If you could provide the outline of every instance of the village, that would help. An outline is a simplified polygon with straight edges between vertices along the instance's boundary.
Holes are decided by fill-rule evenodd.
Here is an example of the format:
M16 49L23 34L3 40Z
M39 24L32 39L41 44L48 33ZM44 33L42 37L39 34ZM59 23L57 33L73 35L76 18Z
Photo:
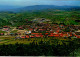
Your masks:
M34 38L45 38L52 37L65 38L80 38L80 26L78 25L67 25L61 24L59 25L55 23L50 23L49 19L48 21L47 19L47 23L44 23L45 19L40 19L40 21L39 21L35 19L32 21L28 21L26 18L26 25L17 26L17 27L4 26L1 28L0 29L2 32L0 32L0 38L3 37L15 36L15 39L21 39ZM38 23L33 22L35 21L38 21ZM3 33L4 32L6 33Z

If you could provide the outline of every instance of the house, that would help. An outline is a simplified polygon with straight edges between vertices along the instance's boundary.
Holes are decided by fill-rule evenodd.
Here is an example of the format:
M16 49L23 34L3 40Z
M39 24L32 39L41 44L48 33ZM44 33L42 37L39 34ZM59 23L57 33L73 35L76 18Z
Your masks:
M17 33L17 35L21 35L21 33Z
M31 34L31 33L30 29L29 31L26 31L25 34L28 35L26 34Z
M61 31L59 30L55 31L58 33Z
M39 35L40 34L41 35L43 33L30 33L33 35Z
M69 37L68 34L63 34L63 37Z
M50 33L45 33L45 35L48 35Z
M55 35L50 34L52 35L48 35L48 37L53 37Z
M64 25L60 25L60 28L64 28Z
M72 34L76 37L78 36L76 34Z
M41 38L43 38L43 35L40 35Z
M30 34L35 36L33 37L43 37L42 33L32 33Z
M54 36L56 37L60 37L59 34L55 34Z
M5 35L3 34L5 33L0 33L1 36Z
M25 36L21 36L22 39L25 39L27 37Z
M11 28L8 26L3 26L3 28Z
M36 34L35 37L41 37L42 39L43 35L41 34Z
M28 30L33 31L33 29L31 28Z
M35 34L35 37L39 37L41 36L37 34L36 36Z
M5 29L1 30L3 31L9 31L9 29L7 28Z
M3 26L3 27L2 31L6 31L6 32L10 30L10 27L8 26Z
M23 30L23 27L18 27L19 30Z
M68 36L72 37L72 35L73 37L72 32L68 32Z
M30 38L29 35L26 35L26 38Z
M34 38L35 36L34 35L30 35L30 38Z
M63 33L59 33L60 37L63 37Z
M80 36L77 36L77 38L80 38Z
M50 31L50 33L53 33L53 31Z

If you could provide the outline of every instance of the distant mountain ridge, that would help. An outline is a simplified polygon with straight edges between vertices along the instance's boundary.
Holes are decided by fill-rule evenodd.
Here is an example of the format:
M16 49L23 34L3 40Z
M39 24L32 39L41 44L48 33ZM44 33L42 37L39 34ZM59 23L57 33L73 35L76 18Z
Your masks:
M62 6L50 5L35 5L33 6L28 6L19 8L6 10L7 11L20 12L28 11L39 10L49 9L53 9L66 10L80 10L80 6ZM5 10L4 9L4 11L5 11Z
M0 5L0 11L8 11L14 9L19 8L21 7L16 6L12 6L4 5Z

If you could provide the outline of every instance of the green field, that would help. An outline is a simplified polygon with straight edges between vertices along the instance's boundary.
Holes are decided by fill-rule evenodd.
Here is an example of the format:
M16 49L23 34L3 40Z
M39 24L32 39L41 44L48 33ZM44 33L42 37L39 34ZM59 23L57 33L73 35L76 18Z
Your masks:
M20 43L18 44L22 43L25 44L29 44L33 42L37 43L35 42L39 43L41 41L46 42L50 42L50 45L55 44L55 45L59 44L62 45L63 43L62 44L63 40L66 44L67 46L68 42L65 41L73 41L75 39L71 39L67 38L66 39L62 38L53 38L55 37L47 38L35 38L23 39L15 39L15 37L14 36L10 36L8 37L0 37L0 39L3 39L0 41L0 45L5 44L7 45L10 44ZM57 44L57 42L58 42L58 43Z

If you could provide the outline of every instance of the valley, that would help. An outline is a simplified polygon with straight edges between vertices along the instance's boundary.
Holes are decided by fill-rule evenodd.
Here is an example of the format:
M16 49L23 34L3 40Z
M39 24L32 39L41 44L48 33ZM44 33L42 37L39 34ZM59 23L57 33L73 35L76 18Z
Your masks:
M80 16L80 11L79 9L80 7L69 6L63 7L64 6L58 7L60 6L54 6L54 7L50 5L48 8L47 4L44 8L44 6L40 6L38 5L36 6L32 6L26 7L23 9L24 8L13 10L15 11L6 11L0 12L0 49L1 47L0 51L2 52L1 55L30 55L28 56L33 55L43 55L50 56L48 55L59 56L68 56L72 55L75 56L76 49L79 49L80 47L80 18L79 14ZM16 11L19 10L19 12ZM13 53L10 53L11 51ZM37 7L42 7L40 8ZM10 52L8 52L9 50ZM46 52L47 50L47 54ZM3 52L4 51L6 52ZM20 54L17 54L18 53Z

